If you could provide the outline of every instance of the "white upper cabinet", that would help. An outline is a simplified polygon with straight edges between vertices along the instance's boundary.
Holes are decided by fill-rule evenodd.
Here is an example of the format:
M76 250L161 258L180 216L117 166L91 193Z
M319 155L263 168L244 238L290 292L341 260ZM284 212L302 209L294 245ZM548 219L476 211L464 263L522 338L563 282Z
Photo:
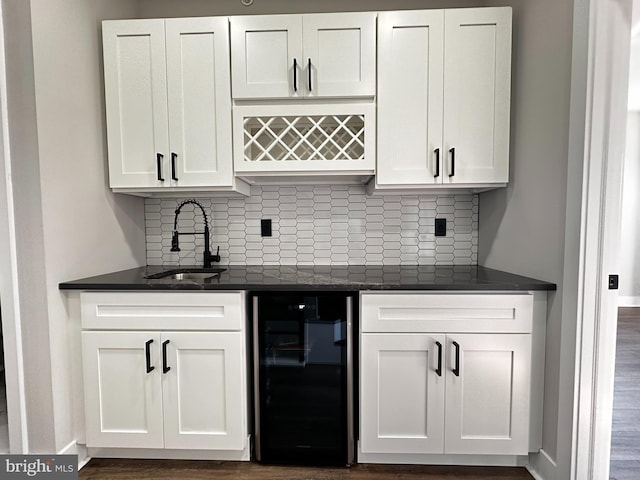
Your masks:
M381 184L418 184L427 185L441 182L442 172L438 172L438 161L442 151L443 79L442 71L444 47L444 10L428 10L415 12L380 12L378 26L378 48L379 62L378 85L378 150L377 181Z
M302 24L301 17L296 15L277 15L273 16L249 16L231 17L232 70L233 74L233 82L232 89L234 98L245 98L278 97L285 98L302 96L300 73L298 66L302 61Z
M111 187L163 186L161 178L168 177L164 169L157 170L168 150L168 124L164 20L136 20L132 21L107 21L103 23L103 38L107 131Z
M511 7L392 12L380 12L378 26L378 154L376 188L464 187L481 189L504 185L508 182L511 50Z
M105 85L110 176L110 186L115 189L156 190L169 187L232 187L234 183L232 167L230 75L229 58L228 18L190 18L186 19L105 21L103 26Z
M444 183L508 183L511 67L511 8L454 9L445 11L444 116L443 148L448 157L444 165Z
M170 145L171 159L167 162L172 170L170 178L176 185L203 186L230 185L232 181L232 166L230 76L229 59L228 20L223 18L166 19L166 39Z
M319 14L303 16L303 43L306 74L303 82L306 97L374 97L376 88L376 13L343 13L341 14Z
M234 99L325 97L375 97L376 73L375 61L376 43L376 13L345 13L261 16L243 16L231 17L231 35L233 86L232 90Z

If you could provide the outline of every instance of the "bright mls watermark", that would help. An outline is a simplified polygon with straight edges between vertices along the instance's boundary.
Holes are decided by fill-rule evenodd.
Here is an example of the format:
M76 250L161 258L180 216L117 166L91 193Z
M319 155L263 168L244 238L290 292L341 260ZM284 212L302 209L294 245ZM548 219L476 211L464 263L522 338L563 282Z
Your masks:
M0 480L42 479L57 480L78 480L78 455L0 455Z

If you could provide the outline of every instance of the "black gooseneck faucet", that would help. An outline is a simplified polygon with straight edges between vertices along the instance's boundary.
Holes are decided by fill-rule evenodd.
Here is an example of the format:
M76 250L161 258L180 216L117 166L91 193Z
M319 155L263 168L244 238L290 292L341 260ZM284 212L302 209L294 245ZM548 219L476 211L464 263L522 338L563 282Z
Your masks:
M175 211L174 223L172 235L171 252L180 252L179 243L179 235L198 235L202 234L204 237L204 245L203 268L211 268L212 262L218 262L222 259L219 254L219 246L218 246L216 255L212 255L210 249L210 236L207 216L201 204L194 199L188 199L181 202ZM177 225L178 217L183 206L188 204L191 204L200 208L204 222L204 232L178 232Z

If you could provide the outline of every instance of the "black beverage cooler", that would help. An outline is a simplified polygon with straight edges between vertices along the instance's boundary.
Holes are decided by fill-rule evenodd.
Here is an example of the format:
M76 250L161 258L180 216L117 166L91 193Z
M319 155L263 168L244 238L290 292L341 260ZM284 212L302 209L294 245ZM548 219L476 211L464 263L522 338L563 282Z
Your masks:
M257 294L252 298L253 323L255 410L255 459L264 463L326 465L350 465L354 462L353 389L353 315L356 298L354 294L340 293L263 293Z

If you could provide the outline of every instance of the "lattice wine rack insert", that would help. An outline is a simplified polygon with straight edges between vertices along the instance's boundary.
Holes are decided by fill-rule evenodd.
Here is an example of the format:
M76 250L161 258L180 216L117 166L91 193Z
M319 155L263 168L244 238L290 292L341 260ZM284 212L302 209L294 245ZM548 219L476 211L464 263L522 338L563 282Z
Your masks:
M322 161L339 160L363 160L365 153L365 115L313 115L308 116L244 117L244 159L251 162L296 161L318 160Z

